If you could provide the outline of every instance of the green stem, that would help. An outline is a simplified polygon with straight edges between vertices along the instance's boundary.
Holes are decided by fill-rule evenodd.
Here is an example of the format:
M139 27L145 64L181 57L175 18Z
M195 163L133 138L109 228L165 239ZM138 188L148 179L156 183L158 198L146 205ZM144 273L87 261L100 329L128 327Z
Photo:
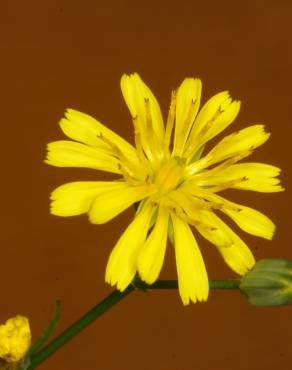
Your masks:
M136 279L133 285L130 285L124 292L114 291L79 319L41 350L31 356L31 362L28 370L34 369L41 363L50 356L67 342L71 340L75 336L84 329L91 323L134 290L145 290L143 291L154 289L177 289L178 285L177 281L171 280L161 280L156 282L150 286L138 279ZM210 280L210 289L238 289L240 282L239 280Z
M148 290L159 289L177 289L178 287L178 282L175 280L159 280L150 286L140 280L136 280L138 281L134 281L134 286L138 289L146 291ZM210 289L238 289L240 284L240 280L210 280L209 283Z
M104 299L98 304L85 314L57 337L53 340L45 347L31 357L31 362L28 370L34 369L41 363L50 356L57 350L70 340L80 332L84 329L96 319L121 300L125 297L136 288L130 286L123 292L117 291L117 290L113 292Z

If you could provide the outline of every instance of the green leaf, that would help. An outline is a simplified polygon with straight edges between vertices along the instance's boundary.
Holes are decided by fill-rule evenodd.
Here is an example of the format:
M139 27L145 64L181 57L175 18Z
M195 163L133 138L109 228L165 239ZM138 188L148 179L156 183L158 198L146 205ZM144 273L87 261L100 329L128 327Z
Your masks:
M26 357L29 357L41 349L48 340L49 338L53 333L56 327L61 315L61 303L58 299L55 304L55 310L53 316L50 321L46 328L43 331L43 332L30 348Z

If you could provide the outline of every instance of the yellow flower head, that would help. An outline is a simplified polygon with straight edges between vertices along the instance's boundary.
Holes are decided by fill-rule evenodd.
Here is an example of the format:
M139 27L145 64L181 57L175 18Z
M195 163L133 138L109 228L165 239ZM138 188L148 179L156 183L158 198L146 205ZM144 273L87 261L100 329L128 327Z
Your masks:
M70 216L88 213L91 223L101 224L110 220L136 202L140 202L138 212L115 246L110 256L106 270L106 281L122 291L130 284L137 272L144 282L151 284L158 278L163 263L168 235L174 244L180 294L184 304L206 300L208 296L208 278L203 259L190 226L194 227L204 237L216 246L227 264L240 275L245 274L255 263L253 255L244 242L216 214L221 212L227 215L245 232L271 240L275 227L271 220L256 210L227 200L217 193L229 188L251 190L261 192L276 192L282 190L277 177L280 171L277 167L266 164L246 162L239 164L238 162L249 155L269 138L262 125L254 125L227 136L202 157L202 152L206 144L235 120L240 108L240 103L232 100L227 91L216 94L199 109L201 96L201 83L200 79L186 78L177 90L172 92L168 117L165 126L159 105L153 94L137 74L122 76L121 83L122 92L131 114L135 132L135 147L88 115L69 108L60 123L61 129L72 141L58 141L48 144L47 163L59 167L85 167L119 174L119 179L114 181L92 181L68 183L57 188L52 194L51 213L61 216Z
M18 315L18 316L8 319L4 325L0 325L0 358L4 360L8 363L16 362L20 360L24 357L30 346L31 342L31 335L29 323L28 319L25 317Z

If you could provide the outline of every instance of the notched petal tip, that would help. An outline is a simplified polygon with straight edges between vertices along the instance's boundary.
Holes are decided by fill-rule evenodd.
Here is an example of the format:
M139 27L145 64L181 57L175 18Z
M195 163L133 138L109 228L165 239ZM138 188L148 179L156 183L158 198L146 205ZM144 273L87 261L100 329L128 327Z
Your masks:
M142 80L138 73L136 72L134 72L132 73L127 74L127 73L122 74L120 82L121 86L122 85L131 81L132 79L132 81L136 80L137 82L137 80L142 81Z

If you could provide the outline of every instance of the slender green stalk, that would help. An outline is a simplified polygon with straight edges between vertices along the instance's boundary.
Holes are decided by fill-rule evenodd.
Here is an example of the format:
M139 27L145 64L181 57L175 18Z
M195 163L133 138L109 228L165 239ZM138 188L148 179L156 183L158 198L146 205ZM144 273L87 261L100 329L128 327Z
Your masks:
M42 349L31 356L31 362L28 370L34 369L47 358L50 356L67 342L69 341L86 327L109 309L120 301L130 293L135 290L141 290L145 291L153 289L178 289L178 282L174 280L161 280L156 282L150 286L138 279L135 279L134 283L127 288L124 292L114 291L69 327ZM240 282L239 280L210 280L210 289L238 289Z
M178 282L175 280L159 280L150 286L140 280L136 280L138 281L134 281L134 286L138 289L148 291L146 290L169 289L177 289L178 287ZM238 289L240 284L240 280L210 280L209 283L210 289Z
M136 288L130 286L123 292L117 291L117 290L113 292L104 299L98 304L85 314L57 337L53 340L45 347L31 357L31 362L28 370L34 369L41 363L50 356L57 350L70 340L110 308L120 301Z

